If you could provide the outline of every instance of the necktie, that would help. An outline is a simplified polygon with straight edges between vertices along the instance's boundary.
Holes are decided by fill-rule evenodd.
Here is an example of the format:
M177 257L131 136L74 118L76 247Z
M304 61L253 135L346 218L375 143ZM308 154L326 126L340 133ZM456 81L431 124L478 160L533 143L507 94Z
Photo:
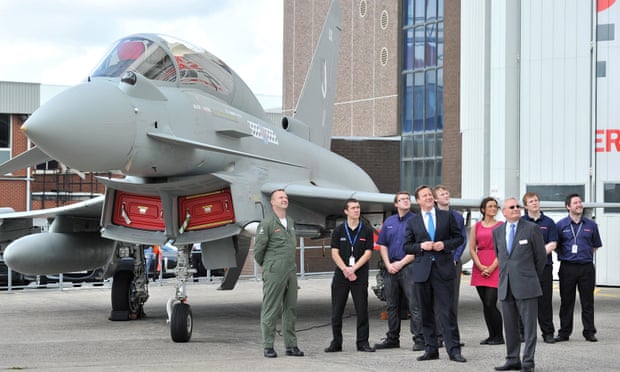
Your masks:
M514 243L515 231L515 224L513 223L514 224L510 224L510 230L508 238L507 249L509 256L510 254L512 249L513 241Z
M435 228L431 212L427 212L426 214L428 219L428 231L430 238L430 239L434 241L435 233Z

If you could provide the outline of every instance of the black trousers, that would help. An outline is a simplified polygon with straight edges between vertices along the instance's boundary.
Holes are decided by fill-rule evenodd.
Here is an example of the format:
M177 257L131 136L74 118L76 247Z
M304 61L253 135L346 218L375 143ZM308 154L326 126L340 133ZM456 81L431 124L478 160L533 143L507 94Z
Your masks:
M595 269L593 263L586 263L584 264L562 261L560 265L559 273L559 285L561 301L559 316L560 316L560 328L558 332L559 336L569 337L573 330L573 317L576 294L578 288L582 312L583 336L586 337L596 334L596 329L594 323L594 299L595 277Z
M386 302L388 315L388 328L387 337L389 341L396 342L400 341L401 319L401 308L403 301L403 297L407 310L411 313L410 330L414 342L422 343L424 338L422 331L422 318L417 293L413 284L412 273L413 265L409 264L395 274L385 273L384 281Z
M460 338L455 309L453 308L454 300L454 279L450 280L443 279L439 274L437 269L432 267L429 279L425 282L417 282L414 284L418 293L422 316L423 333L425 341L425 352L436 352L438 349L438 336L436 332L437 326L435 322L435 314L434 307L436 300L439 312L442 334L448 355L454 355L460 352Z
M343 314L347 303L349 292L351 293L357 317L357 329L356 346L360 347L368 344L369 334L368 295L368 282L359 280L352 282L340 275L335 274L331 286L332 312L331 317L333 340L336 343L342 345L343 338L342 333Z
M540 283L542 291L542 295L538 300L538 322L543 337L548 335L553 336L555 332L555 329L553 321L553 307L552 303L553 293L553 265L545 265L543 273L540 279Z

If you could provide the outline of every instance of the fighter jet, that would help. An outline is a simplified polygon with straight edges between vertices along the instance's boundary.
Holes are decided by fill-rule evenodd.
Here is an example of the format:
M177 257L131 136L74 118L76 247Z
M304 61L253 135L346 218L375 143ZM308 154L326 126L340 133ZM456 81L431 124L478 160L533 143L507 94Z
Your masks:
M4 259L13 270L29 274L47 274L96 268L107 265L112 280L112 321L140 318L148 293L142 245L174 243L178 248L176 292L167 305L171 337L176 342L190 341L192 331L192 312L188 303L185 283L190 276L190 250L193 243L201 243L203 263L209 269L227 268L220 289L232 289L241 273L257 225L270 211L269 193L275 189L285 189L290 198L289 213L295 219L298 236L324 237L342 214L343 200L353 196L363 202L367 212L381 212L392 203L392 195L380 194L372 179L357 165L329 150L330 146L338 53L341 30L338 2L332 2L295 113L292 117L283 117L279 125L272 124L255 96L239 76L224 62L205 50L168 36L152 34L136 34L118 40L85 82L58 94L33 113L21 129L37 146L0 166L0 175L52 159L81 172L109 172L118 176L98 178L106 187L105 195L69 206L45 210L2 214L3 229L10 230L11 223L37 216L53 217L49 232L27 235L13 241L4 251Z

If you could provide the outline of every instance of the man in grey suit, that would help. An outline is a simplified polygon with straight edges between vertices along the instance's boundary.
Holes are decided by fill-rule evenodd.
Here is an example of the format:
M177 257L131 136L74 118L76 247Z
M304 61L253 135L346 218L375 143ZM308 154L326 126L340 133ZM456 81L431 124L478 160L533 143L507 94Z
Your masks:
M505 364L494 368L499 371L510 370L533 371L535 366L534 357L536 346L536 337L538 298L542 293L539 279L543 272L546 261L546 252L543 237L539 227L533 223L520 219L520 207L516 198L511 197L506 199L501 210L507 222L493 230L493 237L494 245L499 264L499 282L498 295L502 306L507 354ZM522 362L520 358L520 342L519 321L520 317L523 323L525 343Z

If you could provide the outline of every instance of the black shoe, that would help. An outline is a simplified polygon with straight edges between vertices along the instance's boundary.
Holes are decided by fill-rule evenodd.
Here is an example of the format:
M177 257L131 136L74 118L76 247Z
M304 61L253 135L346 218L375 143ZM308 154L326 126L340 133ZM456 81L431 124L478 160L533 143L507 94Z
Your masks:
M493 339L489 339L487 343L489 345L501 345L505 344L505 342L503 338L497 338Z
M563 336L559 335L554 338L555 342L560 342L569 341L569 337L567 336Z
M456 354L450 355L449 359L452 361L463 363L467 362L466 361L466 360L461 354L457 352Z
M269 358L276 358L277 356L277 355L276 351L272 348L265 348L264 351L264 357Z
M496 372L497 371L516 370L521 370L521 363L519 362L514 363L506 362L504 365L495 367Z
M296 356L300 357L304 356L304 352L300 350L297 346L293 346L295 347L287 347L286 350L286 355L289 356Z
M439 355L438 351L434 351L436 352L425 352L423 355L418 357L417 360L420 361L435 360L439 359Z
M369 344L364 344L366 345L361 345L357 347L357 351L364 352L375 352L375 348L370 346Z
M550 344L554 344L556 342L553 336L554 335L543 335L543 341L546 343Z
M425 346L424 342L415 342L413 346L412 347L412 351L421 351L425 350Z
M587 335L589 336L584 336L585 338L585 340L592 342L597 342L598 340L595 335Z
M334 341L332 341L328 347L324 349L324 352L328 353L335 352L341 352L342 350L342 345Z
M376 350L383 349L400 348L400 344L398 340L392 340L388 338L386 338L380 343L375 344L374 347Z
M490 341L490 338L486 338L486 339L480 341L480 345L488 345Z

